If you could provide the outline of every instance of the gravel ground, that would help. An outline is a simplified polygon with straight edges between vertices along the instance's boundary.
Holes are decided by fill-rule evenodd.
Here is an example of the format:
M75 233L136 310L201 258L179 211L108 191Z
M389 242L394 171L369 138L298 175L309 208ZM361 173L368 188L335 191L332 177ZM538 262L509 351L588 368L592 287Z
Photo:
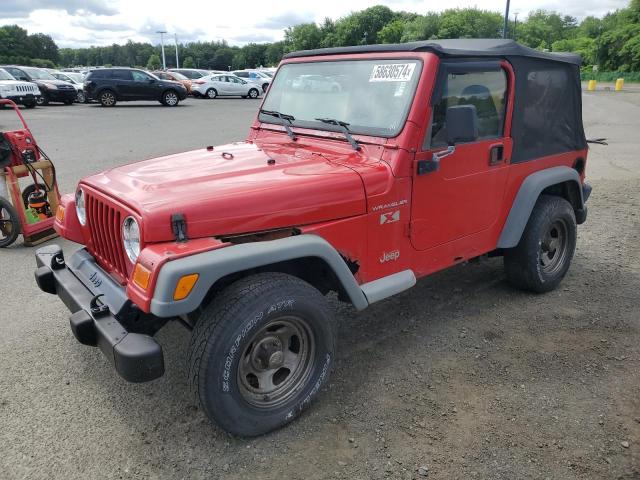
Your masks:
M512 290L505 282L500 258L455 267L420 281L415 288L359 313L335 302L340 325L339 353L330 384L302 418L280 431L252 440L232 439L205 418L188 393L184 353L190 333L173 323L157 335L165 351L167 374L156 382L134 385L120 379L99 351L79 345L68 330L68 310L55 298L40 292L33 282L33 250L18 244L0 253L0 477L10 479L130 479L162 478L217 479L425 478L442 479L640 479L640 249L640 93L602 91L583 95L587 137L608 137L610 146L592 146L587 171L593 188L588 222L580 228L577 252L570 272L558 291L539 296ZM109 110L90 105L54 106L24 112L41 146L55 159L62 191L70 191L81 176L129 161L243 138L259 103L248 100L188 101L174 110L151 104L125 104ZM1 112L0 125L8 121L9 112Z

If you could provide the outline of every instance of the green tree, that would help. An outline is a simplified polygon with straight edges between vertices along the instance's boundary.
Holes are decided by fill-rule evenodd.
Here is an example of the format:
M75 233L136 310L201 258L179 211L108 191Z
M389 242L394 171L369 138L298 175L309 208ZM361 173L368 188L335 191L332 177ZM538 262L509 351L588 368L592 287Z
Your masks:
M155 54L150 55L146 65L146 68L150 70L156 70L162 67L161 61L159 55Z
M335 40L339 46L367 44L373 44L378 43L377 34L385 25L395 19L395 15L387 6L377 5L361 11L353 13L339 20L335 24Z
M418 16L412 20L406 22L401 39L402 42L406 42L431 39L436 38L440 27L440 15L436 13L426 13L428 14Z
M452 9L446 10L441 14L437 36L440 38L496 38L500 36L503 26L503 20L501 14L484 10L480 10L473 8L467 8L463 9Z
M285 41L284 39L285 48L287 52L320 48L322 38L321 29L314 23L304 23L292 27L288 27L285 31Z
M404 31L405 21L401 19L397 19L385 25L378 33L377 38L380 43L398 43L401 41Z
M195 63L193 57L189 56L184 59L182 66L184 68L195 68Z

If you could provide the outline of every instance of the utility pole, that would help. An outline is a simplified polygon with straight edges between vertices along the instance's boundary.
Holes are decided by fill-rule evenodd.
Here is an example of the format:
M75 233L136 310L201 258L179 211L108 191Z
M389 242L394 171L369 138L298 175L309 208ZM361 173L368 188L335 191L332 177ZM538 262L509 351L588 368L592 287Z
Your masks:
M516 42L517 40L517 19L519 12L514 12L514 16L515 18L514 23L513 38Z
M174 35L175 46L176 64L176 68L179 68L179 64L178 47L177 35L175 32Z
M503 36L504 39L508 38L507 37L508 29L509 7L510 9L510 0L506 0L506 7L504 19Z
M160 34L161 41L162 61L163 66L163 70L166 70L165 49L164 51L164 38L163 36L168 32L164 31L157 31L156 33Z

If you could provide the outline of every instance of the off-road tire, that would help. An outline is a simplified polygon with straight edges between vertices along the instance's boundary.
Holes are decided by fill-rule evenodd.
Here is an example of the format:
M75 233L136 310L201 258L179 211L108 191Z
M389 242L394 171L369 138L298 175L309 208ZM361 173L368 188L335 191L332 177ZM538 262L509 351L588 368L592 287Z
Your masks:
M7 199L0 197L0 248L8 247L10 245L15 242L16 239L20 232L20 224L18 214L14 207Z
M538 199L519 242L516 247L506 250L504 254L504 263L507 279L510 283L519 288L538 293L548 292L555 289L561 282L568 270L576 247L577 231L575 213L571 204L563 198L557 196L543 195Z
M112 107L116 105L117 101L116 95L114 91L110 90L103 90L99 95L98 99L102 107Z
M244 437L260 435L283 426L297 417L311 402L328 379L335 349L335 333L333 317L325 297L316 288L297 278L283 273L261 273L238 280L216 295L212 302L204 309L192 333L188 354L189 383L198 403L209 418L231 434ZM295 341L293 336L283 335L287 340L280 341L283 365L292 365L286 358L308 359L300 363L302 370L280 367L270 378L268 369L265 384L275 388L285 388L284 393L272 390L273 394L263 395L256 376L253 387L247 384L253 377L245 372L254 368L257 357L259 366L270 369L274 350L265 350L273 347L283 331L278 325L294 319L301 320L306 332ZM276 376L283 368L292 376L278 382ZM264 352L268 359L268 368L257 354ZM293 355L295 344L299 353Z

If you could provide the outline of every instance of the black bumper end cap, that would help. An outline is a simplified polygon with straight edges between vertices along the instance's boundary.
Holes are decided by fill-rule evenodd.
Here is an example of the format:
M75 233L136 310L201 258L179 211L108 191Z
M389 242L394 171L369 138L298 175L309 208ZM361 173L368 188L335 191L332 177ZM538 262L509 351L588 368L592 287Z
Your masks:
M75 338L82 344L90 346L97 346L97 334L93 318L84 310L80 310L70 316L70 327Z
M47 293L52 294L57 294L56 287L54 276L52 270L47 266L39 266L35 271L35 279L38 286L41 290Z
M118 373L127 381L136 383L150 381L161 377L164 373L164 364L162 348L153 338L147 335L134 333L128 333L121 341L114 346L113 350L115 367Z
M592 187L590 184L586 183L584 183L582 187L583 191L583 202L585 202L586 203L589 198L592 191Z

